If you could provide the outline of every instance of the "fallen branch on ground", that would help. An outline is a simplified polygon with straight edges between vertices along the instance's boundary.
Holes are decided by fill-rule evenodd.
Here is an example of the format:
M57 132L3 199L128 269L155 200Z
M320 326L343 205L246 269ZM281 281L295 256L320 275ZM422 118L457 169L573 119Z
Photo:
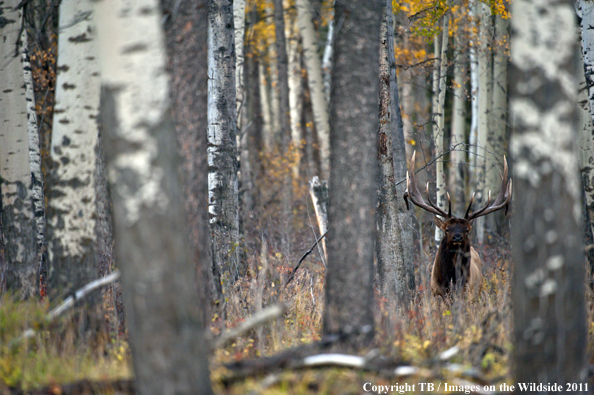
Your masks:
M117 280L120 275L119 271L115 271L106 276L91 282L79 289L72 295L68 297L58 306L48 312L45 317L45 322L51 322L69 309L74 306L75 302L82 299L97 289L98 289ZM32 337L35 333L35 329L30 328L24 331L23 335L13 340L11 343L13 345L21 341L20 340Z
M282 315L287 309L286 305L280 302L279 304L269 307L250 317L237 327L230 330L222 334L214 340L214 349L222 347L228 342L242 335L250 330Z

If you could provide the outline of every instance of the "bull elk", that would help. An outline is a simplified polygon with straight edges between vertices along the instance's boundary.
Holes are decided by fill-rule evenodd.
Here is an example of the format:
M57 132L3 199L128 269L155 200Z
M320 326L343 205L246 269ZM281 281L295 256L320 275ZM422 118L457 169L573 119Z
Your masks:
M508 169L507 162L504 156L504 170L501 176L502 182L500 191L496 199L491 204L491 191L489 191L487 204L477 211L471 212L474 197L473 193L463 218L454 217L451 213L451 200L447 193L448 209L447 213L434 204L429 196L429 183L427 183L426 190L429 204L425 203L417 187L414 171L407 172L407 187L404 197L408 210L409 206L408 199L417 206L435 215L435 224L446 233L441 242L434 261L431 277L431 289L434 296L440 295L443 299L451 292L452 285L457 289L464 291L469 287L473 295L477 295L480 291L482 284L482 262L477 252L470 244L469 235L474 219L505 208L507 213L507 208L511 198L512 188L511 178L508 181ZM414 166L416 152L412 156L412 163Z

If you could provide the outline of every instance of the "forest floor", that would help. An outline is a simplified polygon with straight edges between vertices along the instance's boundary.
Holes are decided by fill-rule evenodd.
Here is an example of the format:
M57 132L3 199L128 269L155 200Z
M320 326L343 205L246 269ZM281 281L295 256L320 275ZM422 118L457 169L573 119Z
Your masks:
M248 332L215 352L211 359L212 384L217 394L310 394L419 393L432 391L439 393L485 393L504 392L502 384L512 385L510 365L512 347L511 295L508 278L509 254L496 248L483 248L484 279L481 297L479 301L455 300L450 307L438 302L426 292L430 265L417 266L418 292L407 313L390 314L377 293L375 309L377 326L373 342L362 352L364 367L343 367L327 363L317 367L304 367L303 356L330 352L306 347L321 341L324 271L322 263L313 259L299 270L291 283L285 287L284 281L293 268L285 264L281 254L269 248L263 263L259 256L251 274L232 286L227 298L226 319L213 312L210 330L214 336L238 325L261 308L282 302L288 307L283 316ZM0 302L0 393L18 393L22 390L42 394L109 393L126 393L130 391L132 373L130 352L126 341L112 336L99 344L79 347L71 314L49 325L41 324L48 304L33 301L17 303L5 295ZM591 307L593 298L589 293L589 356L592 357L594 324ZM38 328L36 335L25 341L16 341L26 328ZM282 355L281 359L266 359ZM79 383L68 388L67 383ZM94 388L86 393L84 388Z

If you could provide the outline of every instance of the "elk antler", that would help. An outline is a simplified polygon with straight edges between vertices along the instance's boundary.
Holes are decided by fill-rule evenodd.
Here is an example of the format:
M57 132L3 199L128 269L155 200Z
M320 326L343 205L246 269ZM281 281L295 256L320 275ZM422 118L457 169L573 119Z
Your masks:
M512 190L512 180L508 178L508 167L506 159L504 155L504 168L503 175L500 174L502 181L500 191L494 202L490 205L491 197L491 191L489 191L488 196L487 204L481 209L470 214L470 209L474 198L471 198L469 205L466 211L465 218L466 220L470 221L474 219L488 214L501 209L505 207L506 209L505 213L507 216L508 205L511 198Z
M446 219L451 218L451 202L448 194L449 209L447 213L435 205L431 200L429 196L429 183L427 183L426 188L429 204L425 203L420 192L418 190L414 172L414 167L416 155L416 150L413 154L411 161L412 166L412 170L407 171L407 188L403 196L408 210L409 208L408 198L413 204L433 214L438 215Z

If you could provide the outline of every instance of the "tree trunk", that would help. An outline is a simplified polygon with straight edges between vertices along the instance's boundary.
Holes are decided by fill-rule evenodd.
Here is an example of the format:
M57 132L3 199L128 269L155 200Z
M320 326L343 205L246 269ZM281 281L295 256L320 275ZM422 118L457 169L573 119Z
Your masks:
M102 81L102 117L106 135L106 149L109 172L113 186L114 219L117 237L116 254L121 268L137 390L143 394L212 394L211 390L203 331L195 301L197 297L194 284L195 268L191 262L179 175L174 126L170 116L169 86L163 33L161 29L162 12L156 1L124 3L112 0L94 2L99 37ZM235 108L234 99L230 105Z
M301 123L301 119L303 104L303 94L301 72L301 55L299 45L299 33L296 24L296 20L292 20L288 25L286 30L288 33L288 41L287 45L288 49L288 74L289 96L289 106L291 130L291 139L294 149L299 149L302 145L302 132L303 126ZM293 178L299 177L300 162L299 158L294 165L293 170Z
M207 192L208 188L207 173L203 169L208 169L207 156L207 127L208 61L207 56L208 0L161 0L163 10L171 16L164 26L165 30L166 47L168 54L168 70L172 76L171 91L173 120L182 158L181 172L186 216L189 227L189 239L193 250L192 261L198 275L198 290L199 294L198 305L204 306L201 312L204 326L209 322L208 302L218 296L221 290L220 278L208 262L212 259L209 254L211 241L209 236L208 221Z
M392 117L391 101L391 90L389 46L394 43L389 40L388 25L391 21L391 15L392 11L391 0L388 0L385 9L384 18L381 28L380 41L379 109L378 148L378 198L376 210L376 238L375 242L377 265L380 282L381 294L387 301L388 305L387 312L397 313L397 307L407 307L410 295L408 291L407 274L404 258L402 235L403 234L399 216L398 197L395 185L392 137L396 122L396 116Z
M493 52L493 66L492 99L489 119L490 123L487 141L488 156L491 160L486 163L486 190L498 191L500 183L500 174L502 170L503 156L506 155L507 130L508 68L507 43L509 43L509 20L497 15L495 19L495 31L494 44L496 48ZM502 210L485 217L485 226L487 231L497 234L501 233L506 222L505 214Z
M314 176L310 181L310 189L309 189L313 204L320 232L320 236L324 234L328 231L328 214L329 194L327 180L320 181L318 176ZM326 243L326 239L324 237L320 243L322 246L326 262L328 258Z
M245 104L244 91L244 66L245 62L244 49L245 23L245 16L246 0L233 0L234 41L235 47L235 78L236 100L236 112L237 120L236 122L238 133L241 133L242 129L245 127L242 115L243 114L242 109Z
M346 342L353 348L358 348L372 338L374 324L371 306L373 302L373 247L376 194L377 154L375 132L379 126L377 116L378 102L379 38L382 10L382 3L363 0L353 1L337 0L335 6L336 18L348 15L341 28L341 34L337 35L335 45L335 76L332 95L331 163L329 224L333 227L327 239L328 263L323 330L325 334L347 334Z
M476 207L480 207L486 202L488 190L486 183L486 167L493 163L494 159L487 144L487 139L491 135L490 114L492 106L492 80L491 39L492 31L491 14L490 7L481 2L477 2L477 14L480 20L478 43L478 127L476 145L476 166L474 170L475 178L474 188L477 192L475 199ZM483 244L485 229L485 217L478 217L473 226L476 230L476 234L479 242ZM498 178L498 184L500 184L500 178Z
M334 27L335 23L334 16L334 1L333 1L330 18L328 21L328 30L327 35L326 42L322 59L322 70L323 74L324 90L326 101L330 106L330 100L332 77L333 52L334 44Z
M262 112L263 121L264 147L265 150L271 150L274 145L274 136L272 128L272 118L269 92L266 71L266 67L261 60L258 64L259 85L260 101Z
M49 269L48 285L51 290L50 296L61 298L64 292L75 290L96 279L98 274L96 221L97 217L96 186L98 129L97 118L99 113L101 80L99 69L96 29L90 2L83 0L65 0L61 2L59 19L61 28L58 44L58 58L54 115L51 146L51 183L48 194L48 233ZM100 303L99 293L88 299L93 305ZM90 14L91 16L77 23L80 14Z
M328 104L325 99L321 63L318 55L318 51L316 33L313 25L310 5L308 0L296 0L296 6L298 14L297 21L302 40L303 54L307 71L308 83L316 130L320 146L321 178L327 180L330 170L330 129L328 111Z
M477 48L479 44L479 37L473 33L478 31L478 27L476 22L477 16L477 7L476 0L469 0L469 17L471 21L471 34L469 42L470 85L471 89L470 97L471 107L471 120L469 138L469 151L468 156L469 170L468 181L471 191L476 191L476 174L478 161L477 156L478 125L479 113L479 90L478 53Z
M3 88L0 94L0 118L2 122L0 129L0 157L2 161L0 168L3 235L6 242L5 248L6 266L2 268L2 275L0 279L0 286L15 292L21 299L38 296L38 268L41 261L41 253L39 239L40 235L33 204L35 200L33 195L34 189L41 185L42 180L34 178L41 175L30 165L40 157L33 157L36 147L39 151L35 118L35 113L29 113L29 109L35 105L27 87L25 75L28 71L24 67L28 62L27 39L26 30L19 36L23 12L19 10L18 1L12 0L0 4L0 9L5 25L1 32L2 36L0 78L3 82Z
M454 70L453 83L454 87L451 132L451 141L450 146L456 148L450 154L449 179L449 188L452 193L452 208L454 215L460 216L463 215L465 209L466 173L466 109L467 99L466 95L467 59L464 50L465 43L460 35L456 39L455 43L454 60Z
M575 18L572 0L542 2L540 9L528 0L518 0L512 3L512 45L510 75L510 107L514 117L514 131L510 145L514 161L515 205L512 230L514 268L512 277L514 332L515 379L519 382L556 383L564 387L566 383L583 383L587 378L586 352L587 338L584 290L584 257L580 234L582 213L576 149L577 130L577 40L575 36Z
M280 102L279 112L280 118L280 137L281 151L284 157L289 157L290 141L290 125L288 71L287 44L285 36L285 25L283 7L283 0L274 0L274 12L276 44L278 72L278 90ZM289 235L291 234L292 214L291 206L292 196L292 190L291 173L287 172L283 178L281 198L283 227L282 232L282 244L284 256L288 257L290 253Z
M393 12L391 0L386 0L387 14L387 49L389 72L390 106L393 121L390 123L393 146L393 154L394 180L404 180L408 169L405 142L403 118L400 106L399 86L397 78L394 47ZM413 230L414 212L407 210L406 205L402 197L406 189L405 183L395 185L396 192L399 223L402 231L401 235L402 243L403 261L407 279L407 286L412 292L416 288L415 283L413 237Z
M230 285L229 281L234 282L244 270L240 266L238 193L236 130L235 69L233 14L232 0L209 0L208 71L208 155L209 173L208 178L210 226L213 252L213 263L220 271L224 285Z
M449 18L446 14L443 18L443 23L441 45L436 47L436 54L439 49L439 70L434 72L434 80L433 84L434 90L434 95L438 98L434 101L433 114L433 137L435 149L435 156L436 158L445 151L444 147L445 105L445 101L447 73L447 56L448 40ZM446 189L444 159L439 159L436 163L436 204L443 209L447 210L446 205ZM435 242L438 246L443 236L443 231L437 227L435 229Z
M584 218L586 245L588 249L586 254L589 264L590 272L594 273L594 237L594 182L592 168L594 161L594 39L594 3L583 0L578 0L576 6L581 26L581 45L583 65L585 77L582 82L584 86L580 86L580 93L583 94L583 99L580 95L580 105L583 109L581 118L579 147L581 151L580 160L580 165L584 194L585 213ZM594 281L590 275L590 285L594 289Z

